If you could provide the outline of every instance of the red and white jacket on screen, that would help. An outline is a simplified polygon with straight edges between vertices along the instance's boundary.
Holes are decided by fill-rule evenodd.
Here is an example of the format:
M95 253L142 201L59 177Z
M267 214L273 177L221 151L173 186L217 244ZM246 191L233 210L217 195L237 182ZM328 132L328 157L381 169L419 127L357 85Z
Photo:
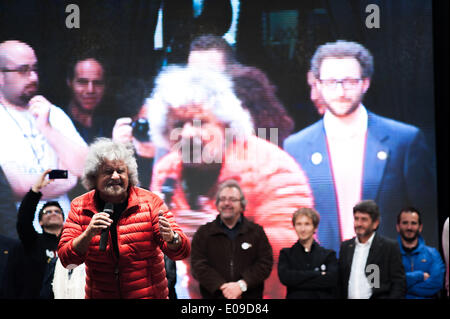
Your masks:
M272 247L276 265L278 259L279 252L282 248L292 246L298 239L292 224L292 217L295 210L301 207L314 207L313 195L306 176L301 168L293 158L278 146L254 135L244 140L236 140L224 149L222 166L217 183L230 179L234 179L239 182L245 196L247 203L244 215L249 220L262 226ZM178 151L172 151L159 160L153 170L152 185L151 190L163 192L162 188L168 178L175 180L174 189L170 208L179 224L191 240L198 227L215 219L218 213L215 204L214 189L209 197L202 201L202 208L197 211L193 211L188 204L187 195L184 189L182 179L182 157ZM267 297L274 298L285 298L283 292L284 288L279 282L276 271L273 271L273 285L278 286L273 288ZM192 292L190 297L196 297Z
M274 144L253 135L244 140L235 141L223 151L223 163L218 179L218 184L229 179L234 179L239 182L247 201L247 205L244 213L245 217L263 227L271 243L276 257L282 248L290 246L296 242L298 238L292 225L292 216L296 209L303 207L314 207L314 201L312 192L305 174L297 162L286 152ZM214 193L211 194L211 198L205 202L201 211L195 212L197 216L187 213L190 209L183 186L182 177L182 158L178 151L173 151L160 159L154 168L151 190L159 192L163 192L162 188L167 178L175 179L175 185L171 205L171 210L174 214L178 223L190 238L198 227L215 219L217 215Z
M93 215L98 213L95 203L95 190L89 192L74 199L71 204L71 209L63 230L58 247L58 255L64 267L86 263L86 298L134 298L153 298L166 299L168 295L167 281L165 272L163 252L173 260L178 260L188 257L190 253L190 243L186 236L175 222L171 212L167 212L167 208L159 197L153 193L137 187L130 187L127 207L120 216L117 225L117 237L119 253L119 258L117 258L112 245L111 235L109 235L108 243L105 251L99 251L99 245L100 235L94 236L86 253L80 255L73 247L73 240L84 232L89 224ZM178 250L171 250L163 240L160 234L158 224L159 220L158 213L162 209L171 224L172 229L178 233L182 242Z

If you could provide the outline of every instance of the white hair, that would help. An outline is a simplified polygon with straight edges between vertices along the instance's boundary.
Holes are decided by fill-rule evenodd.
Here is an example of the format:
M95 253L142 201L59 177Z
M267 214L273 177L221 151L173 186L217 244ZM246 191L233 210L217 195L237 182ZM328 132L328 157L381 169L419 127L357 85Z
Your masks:
M155 87L152 94L146 101L150 126L150 132L152 139L156 146L165 148L169 148L169 134L167 126L167 115L169 107L176 108L192 104L202 105L203 108L210 110L216 116L217 120L223 123L226 127L232 129L235 136L249 136L253 131L253 126L251 118L248 112L242 107L240 102L233 92L233 84L226 74L208 69L172 65L161 71L155 81Z
M111 161L116 160L123 161L128 168L129 186L135 186L139 184L138 176L137 163L134 155L134 151L132 145L115 142L112 139L100 137L102 138L96 138L94 142L90 145L88 154L85 161L84 171L82 177L82 185L89 190L95 189L99 169L106 159Z

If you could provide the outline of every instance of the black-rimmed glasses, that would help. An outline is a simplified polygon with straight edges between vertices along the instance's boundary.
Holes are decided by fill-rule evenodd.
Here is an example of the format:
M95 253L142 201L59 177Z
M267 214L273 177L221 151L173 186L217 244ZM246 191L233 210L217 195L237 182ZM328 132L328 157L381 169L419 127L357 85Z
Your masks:
M4 68L0 70L3 72L16 72L23 76L29 76L31 73L32 72L38 73L38 66L36 65L22 65L14 69L10 69Z
M333 89L333 90L337 88L338 84L341 84L342 88L345 89L349 90L357 88L363 79L360 78L356 79L350 78L340 80L334 79L319 79L319 81L322 85L328 89Z
M219 197L218 201L220 202L224 202L229 201L235 203L233 202L237 202L241 200L238 198L229 197L231 198L221 197Z

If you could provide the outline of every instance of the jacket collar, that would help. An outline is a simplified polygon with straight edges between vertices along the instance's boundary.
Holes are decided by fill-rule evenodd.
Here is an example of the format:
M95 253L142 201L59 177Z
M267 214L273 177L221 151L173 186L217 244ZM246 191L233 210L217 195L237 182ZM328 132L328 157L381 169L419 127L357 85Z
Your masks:
M220 215L219 213L216 218L213 222L213 226L211 229L211 235L221 234L225 234L225 231L222 229ZM238 231L238 234L245 233L248 231L249 223L248 219L246 219L244 215L241 215L241 223L240 227Z
M352 115L352 123L342 123L341 119L335 116L328 110L326 112L323 117L323 122L326 134L327 134L328 138L333 140L338 139L346 139L352 136L361 136L366 133L368 125L368 113L365 107L361 103L358 108L354 112Z
M369 252L366 263L366 265L373 263L373 259L379 254L382 249L383 244L378 233L379 232L375 232ZM355 248L356 244L356 237L354 237L351 241L349 245L349 252L347 255L348 261L347 259L347 264L351 266L353 258Z
M392 154L387 142L389 136L380 121L380 117L368 111L368 126L364 160L363 183L362 187L363 191L362 198L378 198L378 192L384 175L384 171L389 158Z
M319 245L314 239L311 245L311 249L310 252L313 252L311 251L315 250L315 248L319 246ZM297 242L296 241L295 246L299 246L297 247L302 250L304 253L305 251L305 250L303 246L298 239Z
M419 233L418 239L418 243L417 247L409 254L418 254L423 247L425 246L425 242L422 236ZM405 250L404 249L400 235L398 235L397 238L399 245L402 256L407 254Z
M375 140L380 142L384 142L389 136L384 130L378 130L380 123L380 117L374 113L366 109L367 115L367 130L371 130L371 137ZM325 124L324 123L324 118L322 117L317 123L313 125L318 127L320 129L314 130L315 133L311 137L308 142L310 144L315 145L317 144L317 140L321 138L322 136L326 136Z
M44 230L43 229L42 236L51 240L57 240L59 236L55 235L56 234L49 233Z
M366 266L370 264L374 263L374 259L380 254L382 254L383 245L383 241L381 239L380 241L380 236L377 231L376 233L375 231L375 237L374 235L373 239L369 252L367 259Z
M243 215L241 214L234 227L232 228L238 227L242 224L243 220ZM220 217L220 216L219 214L216 218L218 219L219 223L220 226L223 227L227 227Z
M93 190L85 194L85 198L83 203L84 207L83 206L83 211L89 211L93 213L99 213L101 208L97 206L99 205L98 195L98 190ZM138 209L139 204L139 200L138 196L136 192L136 187L130 185L128 192L128 202L127 206L122 215L126 212L131 212Z

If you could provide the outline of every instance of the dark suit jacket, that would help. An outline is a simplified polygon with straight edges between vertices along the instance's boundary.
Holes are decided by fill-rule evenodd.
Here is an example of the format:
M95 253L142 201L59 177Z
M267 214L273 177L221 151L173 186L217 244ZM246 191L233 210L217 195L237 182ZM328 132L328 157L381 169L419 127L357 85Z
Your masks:
M431 238L425 238L427 242L436 243L437 222L436 213L436 187L432 159L426 145L423 133L416 127L376 115L368 111L368 127L365 150L362 186L362 199L373 199L379 205L381 216L381 223L378 232L390 238L396 238L397 234L395 227L397 213L405 206L413 206L426 214L430 214L431 218L427 219L425 234L430 234ZM322 246L335 250L338 254L341 239L340 235L337 200L323 119L287 138L284 144L284 149L295 158L307 175L314 196L315 208L321 215L321 220L318 232L318 238Z
M374 270L367 268L368 265L377 265L380 272L379 287L372 288L372 295L371 299L400 299L404 298L406 291L406 278L399 246L397 242L382 236L376 233L372 242L367 259L366 265L366 275L375 276ZM339 284L340 296L346 299L348 295L348 286L355 247L355 238L342 242L338 264L339 264Z

